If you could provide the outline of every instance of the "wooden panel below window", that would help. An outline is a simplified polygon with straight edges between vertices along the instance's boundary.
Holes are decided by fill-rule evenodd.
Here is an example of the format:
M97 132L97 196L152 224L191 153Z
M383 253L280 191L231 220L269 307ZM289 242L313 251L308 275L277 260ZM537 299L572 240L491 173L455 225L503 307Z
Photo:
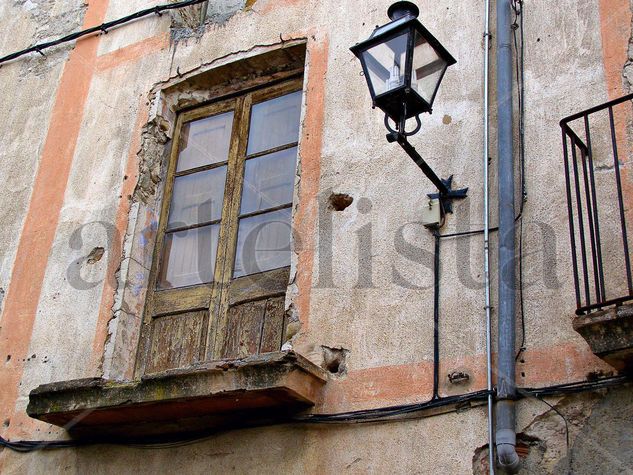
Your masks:
M285 308L285 297L269 298L266 303L266 310L264 319L264 323L262 327L262 333L260 349L260 353L279 351L281 347L284 326Z
M155 373L170 369L186 367L201 360L200 355L207 322L208 311L198 311L165 316L153 319L152 324L151 337L145 373Z
M241 358L258 353L260 335L266 307L266 300L258 300L260 301L249 302L234 306L229 308L228 317L228 326L223 353L223 358Z
M210 304L211 284L206 285L186 288L165 290L154 293L153 298L152 316L167 315L194 310L199 310L208 309Z
M229 305L233 306L248 300L257 300L266 297L280 296L285 293L288 285L290 269L289 267L282 268L256 274L241 277L232 280L229 289Z
M228 325L223 347L221 358L241 358L256 354L280 350L284 323L284 303L285 297L274 297L276 298L263 299L239 304L230 307L228 311Z

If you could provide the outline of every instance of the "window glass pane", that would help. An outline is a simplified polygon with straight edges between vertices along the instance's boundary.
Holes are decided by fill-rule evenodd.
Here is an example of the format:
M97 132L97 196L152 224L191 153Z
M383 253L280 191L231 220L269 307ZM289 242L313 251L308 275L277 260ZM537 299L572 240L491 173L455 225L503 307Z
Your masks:
M226 174L226 166L221 166L213 169L181 176L175 178L168 223L168 229L207 222L216 220L221 218Z
M408 34L404 33L386 42L377 45L367 50L363 55L363 59L369 73L369 77L376 96L398 87L404 85L404 78L406 61L406 50Z
M254 105L252 109L247 153L248 155L298 141L302 91L299 91Z
M166 234L162 254L162 262L158 285L159 289L166 289L193 285L211 282L213 278L220 224L193 229Z
M210 117L185 123L181 128L177 172L197 167L220 162L227 161L231 135L233 119L233 110L225 113Z
M241 206L241 214L267 209L292 202L296 162L297 148L293 148L247 160L245 164L244 182Z
M443 73L447 66L446 62L441 58L433 47L420 35L416 31L416 38L413 56L412 81L411 86L423 99L430 103Z
M285 209L242 219L239 221L238 236L234 273L234 277L253 274L290 265L291 209Z

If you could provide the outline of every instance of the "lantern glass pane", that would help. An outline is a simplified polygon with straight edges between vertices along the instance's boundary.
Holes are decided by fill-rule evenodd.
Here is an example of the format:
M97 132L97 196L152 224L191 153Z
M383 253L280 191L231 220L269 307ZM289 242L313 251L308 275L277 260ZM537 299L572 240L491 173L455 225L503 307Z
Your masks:
M369 80L373 88L375 97L405 84L405 71L408 31L402 34L368 49L363 54L363 60L369 74Z
M438 86L444 72L447 67L447 63L438 53L426 40L425 38L416 31L415 34L415 43L413 55L413 62L411 84L411 88L417 92L427 103L431 104L435 92Z

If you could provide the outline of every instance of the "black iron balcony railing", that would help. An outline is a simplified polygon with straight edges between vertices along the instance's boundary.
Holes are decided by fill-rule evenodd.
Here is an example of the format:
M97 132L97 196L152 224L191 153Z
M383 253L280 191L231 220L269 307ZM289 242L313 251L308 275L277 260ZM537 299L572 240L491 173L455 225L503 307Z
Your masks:
M561 120L569 226L577 309L575 314L582 315L591 311L633 300L633 289L627 227L627 213L633 212L633 190L630 184L631 176L621 169L623 164L629 162L632 151L631 121L633 117L631 106L632 94L567 117Z

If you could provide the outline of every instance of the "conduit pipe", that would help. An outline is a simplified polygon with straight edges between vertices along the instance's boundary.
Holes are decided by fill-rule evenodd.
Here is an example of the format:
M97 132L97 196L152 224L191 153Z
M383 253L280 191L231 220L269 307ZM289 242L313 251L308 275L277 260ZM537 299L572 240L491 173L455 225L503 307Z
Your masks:
M511 0L497 0L496 8L497 18L496 36L497 40L497 117L498 139L498 188L499 218L498 281L499 285L498 322L497 400L495 409L496 419L496 449L499 466L511 473L517 473L520 461L516 451L515 410L516 385L515 378L515 253L514 194L512 82L511 9Z
M489 98L490 28L490 0L484 0L484 32L483 36L484 44L483 98L483 114L484 118L483 125L483 174L484 214L483 218L484 226L484 278L485 300L486 336L487 377L488 403L488 423L489 471L490 475L494 475L495 471L493 416L492 349L491 326L491 305L489 247L489 234L490 230L489 219Z

